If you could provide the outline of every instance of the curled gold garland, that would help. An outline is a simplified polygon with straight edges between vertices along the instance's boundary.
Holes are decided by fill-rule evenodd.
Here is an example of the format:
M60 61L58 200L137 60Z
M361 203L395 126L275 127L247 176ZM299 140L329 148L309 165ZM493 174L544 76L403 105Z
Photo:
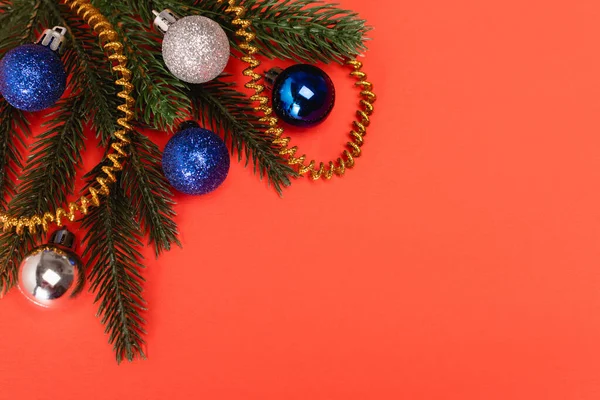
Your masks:
M116 139L111 145L112 149L105 158L113 164L101 167L104 175L96 178L96 184L88 188L88 194L82 195L78 201L69 203L67 208L59 208L53 213L48 212L30 217L14 217L6 212L0 213L0 223L4 232L14 230L18 234L23 234L26 227L33 234L40 226L45 233L51 224L62 225L64 218L72 222L78 214L87 215L91 206L100 206L101 198L110 195L110 185L116 182L115 172L122 170L122 162L128 156L124 149L129 142L127 135L133 128L129 123L134 117L133 109L135 101L131 94L134 88L131 82L131 72L127 67L127 58L123 53L123 45L112 25L88 0L64 0L65 4L87 23L98 34L102 46L115 71L121 75L115 83L124 89L117 95L125 102L117 107L124 115L116 121L121 128L113 134ZM335 161L330 161L327 166L322 161L317 169L315 160L306 163L306 155L296 156L298 147L289 147L291 139L283 136L284 130L278 126L278 121L268 103L268 98L262 94L266 88L260 83L262 76L254 71L261 64L254 55L259 51L252 43L256 35L248 30L252 24L250 20L242 18L247 8L238 4L236 0L219 0L219 3L227 2L228 6L225 11L233 15L233 25L238 27L236 35L244 40L239 47L247 53L241 59L249 65L242 73L251 79L244 86L255 91L250 100L260 103L254 110L264 113L261 122L266 122L269 127L265 133L272 135L274 143L280 147L279 154L286 157L288 164L296 167L300 175L309 174L315 181L321 178L330 179L335 175L343 176L347 168L352 168L355 164L355 159L361 155L361 150L374 108L373 104L376 99L373 88L362 69L362 63L355 60L349 60L345 63L352 68L351 76L357 79L355 85L361 87L358 117L353 123L354 129L350 132L351 138L341 156Z
M133 109L135 101L131 94L134 88L131 82L131 72L127 67L127 58L123 53L123 45L120 41L117 33L109 21L87 0L64 0L65 4L88 24L98 35L103 48L113 66L113 70L119 73L120 77L115 83L124 89L117 95L125 102L117 107L124 115L117 120L117 124L122 128L113 133L116 139L111 145L112 149L106 157L112 165L106 165L102 167L103 175L96 178L96 185L89 187L88 194L84 194L78 201L69 203L66 208L59 208L53 213L48 212L42 215L37 215L30 217L13 217L6 213L0 213L0 222L5 233L14 229L17 234L23 234L25 227L34 234L40 226L43 231L47 231L51 223L61 226L65 218L72 222L77 216L78 211L83 215L87 214L91 206L99 206L102 197L110 195L110 185L116 182L115 172L122 170L122 162L127 156L124 148L129 142L127 135L133 129L129 123L134 117Z
M322 178L328 180L335 176L343 176L348 168L354 167L356 158L362 154L361 150L374 108L373 104L376 100L376 96L373 91L373 85L367 80L367 76L362 70L362 63L356 60L349 60L345 63L353 69L349 76L357 79L356 86L361 88L359 106L357 113L357 119L353 121L353 128L350 133L351 139L347 144L340 157L327 163L320 162L317 169L314 159L307 163L307 155L297 155L298 150L297 146L290 147L291 138L283 136L284 132L283 128L278 125L278 120L269 104L268 98L262 94L266 87L260 83L263 77L254 70L260 66L260 61L254 56L259 50L252 43L257 35L248 30L252 24L251 20L242 18L247 9L236 0L218 0L219 3L226 2L228 6L225 11L234 17L232 24L238 28L234 34L242 39L240 47L245 53L241 60L249 65L243 72L244 76L250 77L250 81L246 83L245 87L254 91L251 100L260 103L254 109L263 113L261 121L267 123L268 128L265 132L273 137L273 143L280 147L279 154L285 157L288 164L297 168L299 174L303 176L309 173L313 181Z

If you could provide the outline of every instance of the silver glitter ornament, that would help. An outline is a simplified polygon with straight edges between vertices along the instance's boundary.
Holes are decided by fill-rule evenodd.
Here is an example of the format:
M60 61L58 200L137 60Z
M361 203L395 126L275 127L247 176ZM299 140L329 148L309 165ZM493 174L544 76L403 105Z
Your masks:
M165 10L160 13L154 11L156 18L154 22L156 28L165 34L162 46L163 58L167 67L172 74L183 81L195 84L205 83L218 77L226 67L230 56L230 46L228 38L225 32L218 23L206 17L195 15L179 19L169 10Z
M62 306L68 302L69 298L73 297L81 290L84 280L83 265L79 257L73 251L75 236L65 228L53 233L49 244L36 248L26 255L20 265L18 287L25 297L36 304L48 308L54 308Z

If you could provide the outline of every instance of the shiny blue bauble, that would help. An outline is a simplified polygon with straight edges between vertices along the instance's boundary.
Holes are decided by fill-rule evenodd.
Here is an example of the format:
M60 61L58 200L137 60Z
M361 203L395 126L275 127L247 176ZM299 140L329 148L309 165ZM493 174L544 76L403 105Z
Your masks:
M205 194L211 192L220 186L227 177L230 166L230 159L228 150L222 139L211 131L202 128L194 122L185 122L178 131L169 141L164 150L162 160L164 174L172 186L178 191L186 194L195 195Z
M279 118L290 125L301 127L310 127L318 124L325 120L332 110L335 102L335 87L329 76L320 68L310 65L300 64L287 68L277 76L273 85L272 94L273 109Z
M48 47L37 44L26 44L15 48L7 52L0 62L0 92L7 102L18 109L31 112L43 110L52 107L60 98L65 91L67 78L62 61L57 54Z

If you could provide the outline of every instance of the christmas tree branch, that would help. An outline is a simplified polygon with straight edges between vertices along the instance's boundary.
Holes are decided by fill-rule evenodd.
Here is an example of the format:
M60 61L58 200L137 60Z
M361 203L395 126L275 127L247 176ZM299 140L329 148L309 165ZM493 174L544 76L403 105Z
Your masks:
M13 194L15 189L14 184L10 178L11 174L17 174L22 168L22 158L19 153L21 149L16 146L20 145L25 148L23 138L30 134L29 126L24 113L9 106L3 98L0 102L0 134L2 138L2 152L0 156L2 171L1 193L2 203L6 207L6 196ZM41 1L15 0L15 1L2 1L2 13L0 21L0 58L9 50L19 45L30 42L35 38L35 30L47 20L47 14L41 6ZM14 232L1 232L0 237L0 297L10 290L17 282L18 276L18 267L22 258L35 244L35 236L28 232L20 236ZM14 210L15 200L13 199L6 208ZM21 215L21 210L16 210L12 213L16 216Z
M16 0L8 2L3 2L5 6L3 10L2 18L0 26L0 58L4 52L11 49L16 46L35 40L35 31L39 26L44 24L47 20L46 10L41 6L42 0Z
M265 134L248 97L234 89L235 84L229 83L217 79L200 86L192 86L190 92L194 102L194 109L196 116L205 126L209 126L216 132L223 132L225 140L233 152L237 153L240 160L244 156L247 164L251 161L254 168L254 172L259 174L261 179L265 176L281 196L283 188L290 185L290 177L296 176L295 172L278 153L278 147L272 143L272 139Z
M84 113L82 97L78 94L60 102L57 110L49 114L50 120L42 126L49 128L39 136L30 150L32 153L24 170L18 192L11 202L10 208L17 211L20 216L28 216L53 211L67 201L67 196L73 192L77 166L82 162L81 153L84 148L85 137L81 117Z
M29 233L19 235L13 232L4 232L0 234L0 298L18 283L18 267L24 255L35 246L35 237Z
M31 149L33 153L24 168L20 156L23 138L29 131L25 115L0 100L0 205L6 206L6 197L16 194L7 207L15 217L44 213L66 203L68 195L73 192L76 167L82 160L80 154L84 146L83 121L90 121L105 147L110 144L119 112L113 74L95 33L68 9L52 0L0 0L0 57L7 51L21 44L33 41L41 29L61 25L68 29L68 44L63 60L70 77L70 92L49 117L52 121L44 125L45 129ZM167 69L162 59L161 36L152 27L152 10L170 8L181 16L200 14L218 21L228 34L235 54L239 48L230 14L224 13L228 3L211 0L91 0L114 25L123 43L135 89L137 121L153 129L170 130L181 120L192 114L213 130L222 133L232 152L249 164L280 193L296 174L278 154L278 149L264 133L264 126L255 112L249 99L224 80L216 80L203 85L188 85L175 78ZM145 303L142 297L141 255L142 237L146 235L158 254L178 243L171 192L161 170L161 155L158 147L142 134L132 131L130 144L126 150L130 156L109 196L82 219L82 228L87 229L85 257L89 257L91 289L95 292L101 318L119 362L144 356L143 347L144 322L141 316ZM364 39L369 29L357 15L322 1L300 0L240 0L248 9L244 17L252 21L257 45L262 56L308 62L339 62L365 51ZM0 296L17 282L19 261L42 234L0 232ZM22 184L16 189L12 179L23 169ZM100 170L99 166L87 176L92 183Z
M169 251L173 243L182 246L177 238L178 233L176 224L173 219L175 215L173 208L174 203L169 185L162 172L161 153L158 147L144 135L134 132L130 135L131 143L128 148L130 157L124 168L122 179L123 187L130 197L132 206L144 232L149 238L149 243L154 245L157 257L162 251Z
M95 301L99 303L98 313L109 337L109 342L113 347L118 363L125 359L131 361L138 356L144 358L143 346L144 322L141 316L145 303L142 296L142 284L144 280L140 273L143 266L140 262L142 257L138 250L142 245L138 236L139 228L129 201L118 183L112 186L111 193L99 207L94 207L82 221L82 227L89 230L84 239L86 246L83 256L88 257L92 266L89 278L92 291L96 293Z
M12 178L16 177L23 168L21 152L26 148L24 140L26 136L30 136L30 130L27 121L23 112L9 105L4 99L0 98L0 206L6 207L7 203L7 198L13 196L15 192L15 184Z
M365 42L367 33L372 29L366 25L366 21L359 18L357 13L339 8L337 5L321 1L307 0L245 0L244 5L249 9L245 17L252 20L257 44L262 55L271 58L289 59L299 62L307 62L311 63L322 62L328 63L332 61L343 63L346 59L355 57L366 50Z
M153 82L134 82L138 86L159 91L155 94L148 90L138 92L143 114L140 119L154 128L163 128L160 124L170 126L189 113L190 96L195 105L197 116L209 117L202 122L209 123L214 130L222 131L233 152L253 163L254 169L261 177L266 176L275 189L281 194L282 189L290 184L290 177L295 175L293 169L286 165L269 139L260 132L260 123L247 97L234 90L231 84L216 80L202 85L189 85L190 91L181 90L185 86L167 71L162 61L159 43L161 38L155 33L145 32L148 25L141 22L130 14L132 9L150 16L152 7L162 8L165 4L129 0L121 4L99 2L99 6L111 7L113 15L117 15L124 33L130 42L132 69L137 70L142 79L148 79ZM175 106L181 111L177 113L160 108ZM167 101L162 97L173 89L170 98L175 100ZM159 113L164 120L157 120L155 113ZM156 65L151 70L147 67L156 61ZM182 7L177 4L171 4L178 10ZM122 7L117 14L113 13L118 7ZM144 58L135 58L142 54Z
M76 170L76 166L81 163L80 153L83 148L84 135L80 119L82 102L80 97L76 96L60 103L58 110L51 114L54 119L45 125L49 129L37 137L37 141L31 149L32 153L24 170L16 196L12 199L7 207L15 217L28 216L54 211L58 206L63 204L67 201L67 197L73 190ZM22 237L12 231L0 234L0 286L5 291L11 288L16 282L18 260L30 248L33 241L40 238L41 233L33 234L27 231Z
M139 20L127 3L115 2L111 0L101 0L96 3L113 24L119 34L124 40L126 54L129 59L129 67L133 74L133 83L135 87L136 108L138 112L138 121L150 128L164 131L173 127L177 121L184 119L188 116L191 110L190 101L185 92L186 85L173 76L166 68L162 60L160 43L162 39L157 32L147 31L148 26Z
M67 73L72 76L70 83L74 91L81 94L84 108L86 114L91 114L92 119L85 115L81 117L91 121L92 127L100 139L101 145L106 147L116 129L115 117L117 106L121 103L116 95L117 90L114 84L115 77L111 72L110 68L99 68L98 66L108 64L104 52L100 46L96 35L86 26L82 20L72 13L63 5L59 5L53 0L44 0L44 5L51 12L52 24L63 26L68 30L66 52L63 58Z
M244 18L252 21L253 31L256 35L255 44L259 49L259 53L268 58L278 58L310 63L323 62L333 62L343 63L346 59L354 58L366 50L366 35L371 29L357 13L340 8L336 5L319 0L242 0L241 2L247 9ZM199 14L217 20L228 33L231 40L236 29L231 23L231 16L225 13L228 3L215 0L195 0L191 1L161 0L148 1L142 0L128 0L129 5L137 10L149 25L153 19L151 10L169 8L180 15ZM239 44L232 42L233 47L239 50Z
M28 124L23 113L9 105L4 99L0 99L0 199L2 206L6 208L6 197L14 195L15 185L10 176L16 176L22 168L22 157L20 153L25 146L23 137L30 134ZM19 236L12 232L1 232L0 237L0 297L16 284L18 278L17 267L24 254L34 245L32 235Z

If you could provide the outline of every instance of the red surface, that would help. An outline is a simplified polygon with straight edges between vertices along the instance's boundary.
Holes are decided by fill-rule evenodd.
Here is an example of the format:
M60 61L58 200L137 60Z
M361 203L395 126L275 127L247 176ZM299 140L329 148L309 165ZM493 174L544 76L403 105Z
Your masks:
M148 360L116 366L90 294L85 294L69 312L48 312L31 307L15 290L0 302L0 399L310 399L314 400L415 399L598 399L600 395L600 66L600 2L589 0L566 2L527 1L340 1L343 6L356 9L376 27L365 64L380 100L362 157L346 178L329 183L296 182L282 201L240 165L234 163L227 183L210 197L178 197L179 220L184 246L155 261L148 249L146 295L148 302ZM320 156L333 156L345 139L356 100L343 68L328 67L341 94L333 117L317 130L293 135L304 149ZM166 138L153 135L163 146Z

